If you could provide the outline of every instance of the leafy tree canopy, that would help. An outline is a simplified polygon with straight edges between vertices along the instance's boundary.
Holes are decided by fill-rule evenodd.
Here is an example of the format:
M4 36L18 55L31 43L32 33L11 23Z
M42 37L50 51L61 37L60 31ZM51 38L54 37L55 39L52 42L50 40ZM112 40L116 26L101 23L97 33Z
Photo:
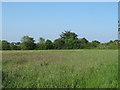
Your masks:
M39 39L39 43L42 44L46 43L45 42L45 39L41 37Z
M53 44L51 40L46 40L45 44L45 48L48 49L53 49Z
M69 38L75 39L79 39L77 37L78 35L73 32L69 31L65 31L61 33L63 34L60 35L61 39L64 39L62 40L67 39L71 39Z
M10 50L10 43L8 41L4 40L3 39L1 46L2 46L2 50Z
M21 49L26 50L33 50L35 47L35 43L33 42L35 42L34 38L28 36L24 36L23 38L22 36L21 43Z

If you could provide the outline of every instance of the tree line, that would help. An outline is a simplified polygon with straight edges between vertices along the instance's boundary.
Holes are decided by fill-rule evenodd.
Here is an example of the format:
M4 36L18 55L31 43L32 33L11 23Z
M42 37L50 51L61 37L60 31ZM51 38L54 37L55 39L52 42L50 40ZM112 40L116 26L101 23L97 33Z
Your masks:
M46 41L43 37L41 37L39 38L39 42L37 43L36 44L34 38L28 36L24 36L21 38L21 42L13 42L11 43L5 40L1 40L0 43L0 50L42 50L57 49L117 49L118 47L119 40L115 40L113 41L111 40L107 43L102 43L96 40L95 40L91 42L90 42L85 38L78 38L78 35L76 33L69 31L65 31L60 34L60 38L57 39L52 42L52 41L47 39Z

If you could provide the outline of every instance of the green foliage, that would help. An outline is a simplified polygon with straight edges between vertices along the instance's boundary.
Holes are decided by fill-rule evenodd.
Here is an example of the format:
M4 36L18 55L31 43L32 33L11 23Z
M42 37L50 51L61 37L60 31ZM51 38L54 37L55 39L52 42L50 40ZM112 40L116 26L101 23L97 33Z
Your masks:
M53 49L53 44L51 40L46 40L45 45L45 49Z
M25 37L22 37L21 41L21 45L20 45L22 50L31 50L35 49L35 42L34 44L35 40L31 37L27 36L23 36Z
M54 41L54 49L63 49L65 44L65 41L60 38L59 38L55 40Z
M65 49L72 49L73 47L74 42L73 38L68 38L70 39L65 39Z
M80 40L71 38L69 39L65 39L65 45L64 49L79 49L81 47L81 43Z
M95 40L91 42L90 42L85 38L77 38L78 35L76 33L69 31L64 31L64 33L63 31L61 35L60 33L60 38L56 39L52 44L52 41L48 40L45 41L45 39L41 37L39 38L39 42L37 43L36 44L34 38L27 36L22 37L21 42L20 44L20 42L14 43L10 43L4 40L2 41L0 41L1 48L0 48L1 50L3 46L3 51L4 50L21 50L19 49L24 50L41 50L56 49L118 49L118 45L120 42L120 40L116 40L112 41L111 39L108 43L100 43L99 41ZM3 42L3 45L2 44Z
M10 50L10 43L5 40L2 40L2 50Z
M76 39L72 41L73 45L73 48L71 49L80 49L81 47L81 41L77 39Z
M92 44L92 42L88 42L86 46L86 49L93 49L94 48Z
M79 39L80 43L80 49L82 49L87 48L87 44L89 41L85 38L81 38L83 39Z
M42 44L46 43L45 42L45 39L41 37L39 39L39 43Z
M85 38L83 38L80 40L82 44L87 44L88 42L89 41Z
M0 39L0 50L2 50L2 41Z
M92 47L96 47L101 43L99 41L95 40L93 41L92 42Z
M10 49L13 50L17 50L18 49L16 43L12 43L14 42L10 43Z
M67 39L73 38L71 39L77 39L77 37L78 35L73 32L69 31L65 31L61 33L63 34L60 35L61 39L64 39L62 40Z
M45 50L46 49L45 46L45 39L41 37L39 39L39 43L36 44L36 49L39 50Z
M45 44L39 43L36 44L36 49L39 50L45 50L46 49Z
M22 44L20 42L16 42L15 45L17 46L17 50L20 50L21 48L20 44Z

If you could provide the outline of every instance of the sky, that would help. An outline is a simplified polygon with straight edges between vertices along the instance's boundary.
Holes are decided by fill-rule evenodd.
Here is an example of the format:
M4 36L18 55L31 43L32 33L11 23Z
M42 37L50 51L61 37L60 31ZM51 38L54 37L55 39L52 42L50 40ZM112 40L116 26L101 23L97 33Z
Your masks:
M119 23L120 25L120 0L118 3L118 17ZM117 32L119 32L118 35L118 40L120 40L120 31ZM120 26L119 26L119 27L120 27Z
M3 2L2 5L2 39L11 42L16 42L20 41L23 36L27 35L34 38L38 43L39 37L43 37L43 38L52 40L52 41L60 37L60 34L66 30L70 30L78 35L78 38L82 38L84 37L90 41L97 40L101 42L109 42L110 40L114 40L118 39L118 3L116 2Z
M120 0L118 3L118 18L120 21Z

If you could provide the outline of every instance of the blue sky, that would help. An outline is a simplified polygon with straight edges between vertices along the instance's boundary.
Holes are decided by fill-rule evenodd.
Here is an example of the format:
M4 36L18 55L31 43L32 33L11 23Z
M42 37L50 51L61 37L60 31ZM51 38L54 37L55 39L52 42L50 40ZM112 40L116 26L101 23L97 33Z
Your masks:
M52 41L58 38L62 31L66 30L70 30L78 35L79 39L84 37L88 39L89 41L98 40L101 42L108 42L109 40L113 40L118 39L118 34L117 30L118 26L118 3L116 2L73 2L47 2L15 2L9 2L5 3L5 1L2 5L2 15L3 23L2 21L3 27L2 34L2 38L10 42L15 42L20 41L21 37L25 36L23 35L27 35L33 37L37 42L39 38L39 37L43 37L43 38L52 40Z

